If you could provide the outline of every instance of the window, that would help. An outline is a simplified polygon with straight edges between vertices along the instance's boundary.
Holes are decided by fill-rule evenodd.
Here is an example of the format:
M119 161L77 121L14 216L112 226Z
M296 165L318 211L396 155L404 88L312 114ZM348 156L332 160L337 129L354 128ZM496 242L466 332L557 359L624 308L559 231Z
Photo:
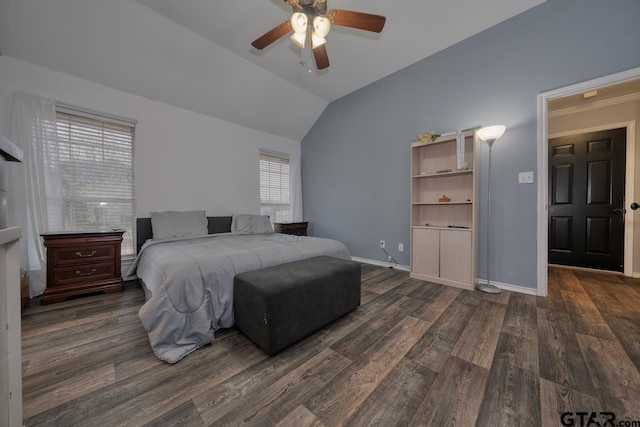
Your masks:
M269 152L261 150L260 155L259 167L260 173L260 211L261 215L269 215L272 222L290 222L292 218L290 200L290 161L287 155Z
M58 168L60 187L58 193L62 198L60 211L63 230L87 230L99 228L120 228L126 230L121 248L123 256L134 254L134 215L135 209L134 186L134 123L85 112L56 105L57 146L57 165L49 165Z

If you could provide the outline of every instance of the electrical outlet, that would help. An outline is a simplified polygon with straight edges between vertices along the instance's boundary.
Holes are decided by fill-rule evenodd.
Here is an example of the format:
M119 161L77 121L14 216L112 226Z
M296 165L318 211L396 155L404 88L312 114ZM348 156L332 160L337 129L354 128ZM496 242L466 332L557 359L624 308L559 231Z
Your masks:
M380 240L379 245L379 247L384 249L385 247L385 242L384 240Z
M399 243L398 246L398 250L399 252L403 252L404 251L404 247L403 243Z

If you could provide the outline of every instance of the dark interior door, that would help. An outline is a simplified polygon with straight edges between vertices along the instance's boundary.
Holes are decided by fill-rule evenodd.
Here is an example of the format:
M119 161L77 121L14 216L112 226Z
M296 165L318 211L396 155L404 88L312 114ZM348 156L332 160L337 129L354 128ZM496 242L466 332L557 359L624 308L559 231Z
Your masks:
M549 263L617 271L623 271L624 247L624 208L626 141L626 128L549 139Z

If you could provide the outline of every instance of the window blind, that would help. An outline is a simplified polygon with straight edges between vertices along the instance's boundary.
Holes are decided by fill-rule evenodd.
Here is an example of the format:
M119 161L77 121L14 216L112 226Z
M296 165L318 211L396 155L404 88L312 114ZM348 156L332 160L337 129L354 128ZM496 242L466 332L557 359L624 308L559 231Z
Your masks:
M57 165L49 165L58 168L62 199L62 222L64 230L88 230L100 228L118 228L126 230L121 248L123 257L134 254L134 216L135 208L134 185L134 137L135 125L121 120L104 117L81 111L75 111L65 107L56 110L57 140L58 144Z
M272 222L290 222L292 217L290 202L290 164L288 156L281 154L268 152L261 150L259 166L260 174L260 211L262 215L269 215Z

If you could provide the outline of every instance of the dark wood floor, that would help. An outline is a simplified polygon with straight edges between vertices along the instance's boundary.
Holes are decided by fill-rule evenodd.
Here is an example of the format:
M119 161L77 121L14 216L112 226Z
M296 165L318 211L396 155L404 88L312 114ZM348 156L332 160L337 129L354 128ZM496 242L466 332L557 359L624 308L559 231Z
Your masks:
M549 298L504 292L500 296L461 290L409 279L407 273L363 265L362 307L315 334L270 358L234 328L217 334L214 342L173 366L160 361L154 355L136 313L145 299L137 283L130 282L123 293L92 296L45 306L32 302L22 315L23 337L24 416L26 426L197 425L366 426L370 425L483 426L560 426L561 412L614 412L617 421L640 420L640 281L613 275L553 268L549 271Z

